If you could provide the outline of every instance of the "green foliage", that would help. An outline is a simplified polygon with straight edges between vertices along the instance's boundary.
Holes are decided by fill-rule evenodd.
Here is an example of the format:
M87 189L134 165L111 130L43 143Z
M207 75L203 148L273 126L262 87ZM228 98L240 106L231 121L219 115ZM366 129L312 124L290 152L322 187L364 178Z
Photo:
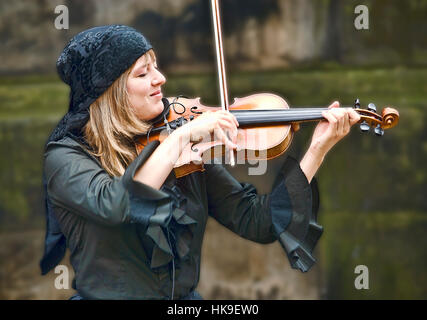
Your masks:
M324 105L338 99L342 104L351 105L358 96L363 104L374 102L379 107L385 105L392 105L399 106L399 110L413 107L420 108L427 107L424 98L427 88L427 69L411 69L398 67L391 69L345 69L337 67L331 69L328 65L328 70L297 69L291 70L281 70L265 72L247 72L231 73L228 80L230 97L246 96L255 92L273 92L283 96L291 106L316 105ZM215 90L217 81L214 75L197 74L193 75L173 75L166 84L166 94L185 94L189 96L201 96L206 103L218 103L217 94Z
M7 77L0 79L0 119L17 119L40 118L46 119L46 117L57 118L65 113L68 108L68 94L69 90L67 86L56 78L58 77L46 76L42 77L36 76L29 76L27 77Z
M54 122L48 120L32 119L20 120L2 120L0 128L0 146L2 152L0 158L0 167L2 168L0 176L0 224L3 227L10 227L16 225L33 227L41 224L44 214L42 194L42 184L41 180L42 170L43 147L48 135L54 124ZM55 122L59 119L55 118Z

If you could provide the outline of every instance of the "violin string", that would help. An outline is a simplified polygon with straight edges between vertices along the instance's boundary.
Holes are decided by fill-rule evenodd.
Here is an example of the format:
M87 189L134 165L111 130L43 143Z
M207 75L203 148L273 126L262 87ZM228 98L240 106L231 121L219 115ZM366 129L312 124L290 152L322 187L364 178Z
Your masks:
M308 109L300 109L296 110L292 109L279 110L281 109L263 110L236 110L231 112L236 116L238 122L242 125L269 123L282 123L300 121L320 120L323 119L322 112L327 109L318 108Z
M231 111L236 117L239 122L246 123L256 124L257 123L277 122L313 120L319 120L324 119L322 112L330 109L327 108L295 108L293 109L272 109L238 110L233 110ZM377 114L369 114L369 118L374 117L377 121L382 121L382 117ZM358 112L362 116L363 118L363 113Z
M285 116L294 116L303 115L301 116L313 115L317 116L321 115L324 110L319 110L319 109L315 111L313 110L303 110L299 111L289 110L240 110L236 112L234 111L230 111L237 117L246 117L250 118L253 117L272 116L277 117L282 115Z

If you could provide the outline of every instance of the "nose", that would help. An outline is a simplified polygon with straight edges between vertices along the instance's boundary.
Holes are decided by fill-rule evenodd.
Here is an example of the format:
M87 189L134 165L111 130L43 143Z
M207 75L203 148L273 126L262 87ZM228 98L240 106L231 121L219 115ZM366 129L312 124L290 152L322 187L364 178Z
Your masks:
M155 75L153 78L152 83L153 86L157 86L162 85L166 82L166 78L164 76L159 70L155 69L156 74Z

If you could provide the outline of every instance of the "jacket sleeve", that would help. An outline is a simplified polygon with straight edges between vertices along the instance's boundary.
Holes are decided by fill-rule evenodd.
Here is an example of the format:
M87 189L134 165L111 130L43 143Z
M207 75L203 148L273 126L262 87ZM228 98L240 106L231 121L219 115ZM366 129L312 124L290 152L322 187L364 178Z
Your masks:
M122 177L111 177L100 165L97 161L78 148L71 147L55 144L50 145L45 154L45 171L47 182L47 191L53 205L65 208L92 221L106 225L116 225L122 223L133 223L137 222L146 224L160 202L167 202L169 197L166 193L134 180L133 177L137 169L146 161L157 146L158 141L147 146L128 168Z
M253 185L246 183L240 183L221 165L213 165L205 165L206 169L206 179L208 202L208 211L210 216L235 233L244 238L260 243L270 243L276 240L273 233L271 216L268 211L268 195L258 195L256 190Z
M289 156L283 165L270 193L266 195L258 195L255 188L249 184L237 182L222 166L217 165L207 166L207 187L209 206L209 214L226 227L243 237L261 243L268 243L278 240L284 249L293 268L298 269L304 272L308 271L315 262L311 254L323 230L317 223L317 215L319 204L318 188L316 178L309 184L297 161Z

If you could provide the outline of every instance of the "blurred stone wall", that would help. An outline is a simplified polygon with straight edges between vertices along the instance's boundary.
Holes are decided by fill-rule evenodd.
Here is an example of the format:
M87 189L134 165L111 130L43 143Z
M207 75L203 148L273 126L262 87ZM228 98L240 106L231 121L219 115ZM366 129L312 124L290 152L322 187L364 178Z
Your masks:
M358 64L381 63L407 63L418 57L418 61L424 61L418 49L427 50L427 45L421 29L426 28L427 1L372 0L364 1L370 10L370 30L357 31L354 26L356 0L349 0L344 3L338 0L317 1L313 0L221 0L225 53L228 66L239 70L281 68L293 64L333 60L340 63ZM128 24L143 32L153 44L160 58L162 68L169 72L214 71L212 32L209 1L185 0L120 0L22 0L14 1L0 0L0 60L0 74L31 72L54 72L56 58L71 37L84 29L98 25L113 24ZM53 26L56 16L54 8L61 3L69 8L69 30L58 30ZM413 22L405 25L404 20Z

